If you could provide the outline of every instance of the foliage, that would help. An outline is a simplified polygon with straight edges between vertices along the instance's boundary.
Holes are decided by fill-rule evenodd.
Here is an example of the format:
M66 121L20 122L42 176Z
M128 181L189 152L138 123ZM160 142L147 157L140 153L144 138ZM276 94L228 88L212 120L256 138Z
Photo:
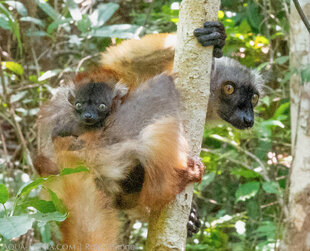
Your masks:
M35 0L21 1L0 1L0 55L1 61L0 84L0 167L2 171L0 178L0 220L1 248L5 250L8 243L14 243L13 237L34 231L35 247L52 242L51 221L63 221L66 216L63 205L52 190L48 190L46 184L47 180L85 170L67 170L58 176L37 179L32 170L31 154L36 150L36 129L34 125L39 106L48 98L61 79L68 74L81 71L98 61L98 55L108 46L129 38L137 37L146 33L175 31L178 18L179 1L143 1L108 1L104 4L70 0L54 1ZM288 80L294 71L300 71L303 81L309 79L309 68L288 70L288 12L287 1L268 1L264 0L238 1L230 1L222 0L222 9L219 13L219 19L226 25L227 41L224 52L228 56L236 58L244 65L261 70L267 81L265 95L256 109L257 115L255 126L252 130L239 131L227 125L221 125L215 128L206 128L203 143L202 158L208 169L202 183L196 186L195 191L196 200L201 215L202 225L200 232L188 241L187 250L274 250L279 243L281 233L285 200L286 179L291 160L290 151L290 138ZM143 250L146 234L145 224L135 223L129 240ZM39 189L46 189L51 201L46 201L38 198Z

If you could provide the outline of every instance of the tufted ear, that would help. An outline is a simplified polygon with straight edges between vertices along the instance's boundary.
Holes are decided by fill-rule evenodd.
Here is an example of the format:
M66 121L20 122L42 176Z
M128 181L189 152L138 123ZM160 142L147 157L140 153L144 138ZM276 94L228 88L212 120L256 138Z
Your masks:
M112 110L113 111L117 110L118 107L124 102L127 97L129 93L129 88L122 84L118 83L114 86L112 97L113 97Z

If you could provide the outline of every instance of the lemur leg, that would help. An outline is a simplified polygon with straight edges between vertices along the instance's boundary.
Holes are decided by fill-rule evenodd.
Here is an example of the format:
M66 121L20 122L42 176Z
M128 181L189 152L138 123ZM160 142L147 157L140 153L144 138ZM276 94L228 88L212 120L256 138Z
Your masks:
M224 25L220 22L205 22L203 28L198 28L194 30L194 35L196 36L199 43L204 46L214 46L213 55L215 57L219 58L223 56L223 54L222 49L225 44L226 35Z

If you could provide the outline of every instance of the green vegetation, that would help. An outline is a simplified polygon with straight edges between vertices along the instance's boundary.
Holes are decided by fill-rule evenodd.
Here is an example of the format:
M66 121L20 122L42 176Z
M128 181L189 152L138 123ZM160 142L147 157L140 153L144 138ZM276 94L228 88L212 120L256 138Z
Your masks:
M42 247L55 239L50 230L54 227L49 223L63 221L66 216L64 207L53 191L49 190L51 201L45 201L38 198L39 189L46 189L44 183L58 177L38 178L34 174L30 155L36 150L36 135L35 120L40 104L47 100L58 85L60 80L70 73L81 71L97 62L99 53L112 43L118 43L124 39L141 36L146 33L175 31L178 18L178 1L142 1L104 1L109 3L98 3L92 6L88 1L80 1L79 5L73 0L50 1L34 0L32 1L0 1L0 54L2 71L0 71L0 166L2 170L0 177L0 250L9 250L8 243L24 243L22 238L10 240L26 232L32 239L32 245ZM267 81L265 94L256 110L257 114L254 128L246 131L239 131L227 125L221 125L215 128L206 128L204 135L202 157L207 169L202 183L195 187L196 201L200 209L203 225L200 232L188 241L187 250L274 250L279 244L282 233L286 199L286 183L291 161L290 149L289 98L289 78L293 72L288 66L288 1L269 1L265 0L235 1L223 0L219 18L225 25L228 38L224 52L226 56L234 57L246 66L259 69ZM135 224L130 239L130 243L136 243L142 250L145 238L145 225ZM309 79L309 71L304 70L302 75ZM77 170L67 170L62 175L69 174ZM86 171L83 167L77 171Z

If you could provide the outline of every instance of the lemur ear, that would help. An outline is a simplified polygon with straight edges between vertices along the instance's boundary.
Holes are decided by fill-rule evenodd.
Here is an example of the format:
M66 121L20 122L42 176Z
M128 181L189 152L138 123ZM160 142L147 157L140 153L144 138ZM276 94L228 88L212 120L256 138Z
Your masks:
M114 88L112 98L113 96L112 109L110 110L114 111L117 110L117 109L125 100L129 93L129 88L122 84L118 83L117 83Z
M117 83L114 88L113 93L113 99L115 99L122 100L122 101L128 96L129 92L129 88L126 86L120 83Z
M72 105L74 105L75 97L75 92L74 94L73 90L69 90L68 95L68 102Z

